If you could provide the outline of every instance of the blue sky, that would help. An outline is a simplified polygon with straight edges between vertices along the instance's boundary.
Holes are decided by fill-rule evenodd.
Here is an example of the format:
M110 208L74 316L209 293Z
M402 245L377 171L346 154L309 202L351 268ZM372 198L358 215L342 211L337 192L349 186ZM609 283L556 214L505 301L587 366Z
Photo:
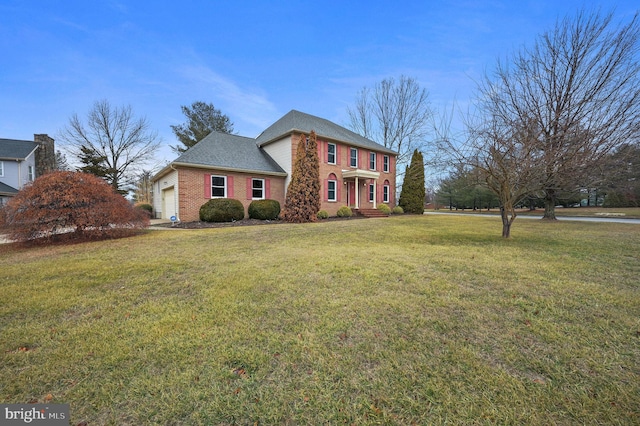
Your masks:
M0 13L0 138L32 140L34 133L47 133L55 137L75 112L82 118L97 100L106 99L114 106L130 105L137 116L145 116L164 143L156 158L158 164L176 157L167 146L177 144L169 126L185 122L179 106L198 101L210 102L230 117L238 134L254 137L292 108L346 125L348 121L347 109L363 86L371 86L385 78L403 75L415 78L428 92L434 110L449 110L455 100L461 109L470 100L477 80L494 66L496 60L535 40L536 36L553 26L556 20L581 8L615 10L616 21L628 21L639 7L636 1L525 1L376 1L358 2L336 1L59 1L1 0Z

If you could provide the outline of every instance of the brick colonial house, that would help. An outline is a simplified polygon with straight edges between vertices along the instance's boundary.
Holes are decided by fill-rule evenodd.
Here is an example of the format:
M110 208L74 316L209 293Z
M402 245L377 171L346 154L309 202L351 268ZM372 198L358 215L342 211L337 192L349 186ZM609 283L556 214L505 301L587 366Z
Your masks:
M396 152L327 120L297 111L292 110L264 131L256 139L216 132L210 134L170 163L152 178L155 217L168 219L173 216L182 221L198 221L200 207L210 198L235 198L242 202L246 210L253 199L275 199L284 207L286 190L290 181L298 143L301 134L309 135L312 130L317 134L321 188L321 208L334 217L341 206L348 206L354 209L371 209L382 203L395 206L396 164Z
M55 154L54 139L45 134L34 134L34 141L9 139L0 139L0 207L11 197L15 196L22 187L45 173L49 172L55 168Z

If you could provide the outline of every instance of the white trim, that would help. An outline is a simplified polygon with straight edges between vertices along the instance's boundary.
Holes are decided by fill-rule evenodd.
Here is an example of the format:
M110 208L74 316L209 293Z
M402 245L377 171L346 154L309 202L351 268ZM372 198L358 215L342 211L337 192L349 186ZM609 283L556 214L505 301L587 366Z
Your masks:
M266 184L265 179L259 178L251 178L251 188L252 200L262 200L266 198ZM254 194L255 187L254 186L254 182L257 181L261 181L262 183L262 187L260 188L262 192L262 196L260 197L255 197Z
M337 146L336 144L331 142L327 142L327 159L326 157L327 164L336 165L337 163L336 159L337 157ZM331 153L329 147L333 145L333 162L329 161L329 156Z
M337 202L338 180L328 179L327 182L327 201L330 202ZM330 195L330 191L329 191L331 182L332 184L333 182L334 186L333 192L334 198L330 198L329 193Z
M213 175L213 173L210 177L211 190L211 199L222 198L227 198L228 190L227 186L228 184L227 176L225 175ZM214 189L213 180L214 176L216 178L223 178L224 180L224 184L222 185L223 191L224 189L224 195L222 196L214 196ZM222 188L218 184L215 188Z

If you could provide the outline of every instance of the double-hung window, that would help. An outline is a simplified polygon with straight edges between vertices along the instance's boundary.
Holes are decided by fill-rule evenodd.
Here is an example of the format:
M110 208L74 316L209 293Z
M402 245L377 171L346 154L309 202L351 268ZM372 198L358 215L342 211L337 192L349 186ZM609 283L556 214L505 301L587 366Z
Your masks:
M375 189L375 185L373 184L369 184L369 201L372 202L374 201Z
M383 171L385 172L389 172L389 157L388 155L384 155L383 158Z
M252 180L252 199L264 199L265 197L265 184L264 179L260 179L254 178Z
M374 152L370 152L369 159L369 169L371 170L375 170L376 168L376 153Z
M386 184L383 187L383 201L384 203L388 203L389 201L389 194L390 186Z
M226 198L226 176L211 175L211 198Z
M327 197L328 201L337 201L337 181L335 180L328 180L327 185L328 183L327 193Z
M350 148L350 167L358 167L358 152L357 148Z
M330 164L336 164L336 145L332 143L328 143L327 146L327 163Z
M0 177L3 177L4 175L4 165L3 161L0 161Z
M28 179L30 182L34 180L34 166L30 165L28 167Z

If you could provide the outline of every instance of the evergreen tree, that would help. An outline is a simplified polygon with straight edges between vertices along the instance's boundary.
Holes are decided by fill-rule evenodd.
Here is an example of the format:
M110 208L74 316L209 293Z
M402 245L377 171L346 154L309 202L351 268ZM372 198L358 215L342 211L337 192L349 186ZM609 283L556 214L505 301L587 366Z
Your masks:
M233 124L228 116L224 114L211 103L206 103L199 101L192 103L191 107L187 106L181 106L182 112L187 117L187 122L176 126L172 125L170 127L182 145L170 146L176 153L180 153L184 152L211 133L212 131L216 131L230 134L234 132Z
M318 158L316 134L312 131L309 139L303 134L299 138L291 181L287 189L283 219L288 222L299 223L316 221L317 214L320 209L320 201L319 160Z
M425 189L424 162L422 154L416 149L413 154L410 165L406 170L399 200L399 206L402 207L405 213L423 214L424 210L424 202L426 193Z

